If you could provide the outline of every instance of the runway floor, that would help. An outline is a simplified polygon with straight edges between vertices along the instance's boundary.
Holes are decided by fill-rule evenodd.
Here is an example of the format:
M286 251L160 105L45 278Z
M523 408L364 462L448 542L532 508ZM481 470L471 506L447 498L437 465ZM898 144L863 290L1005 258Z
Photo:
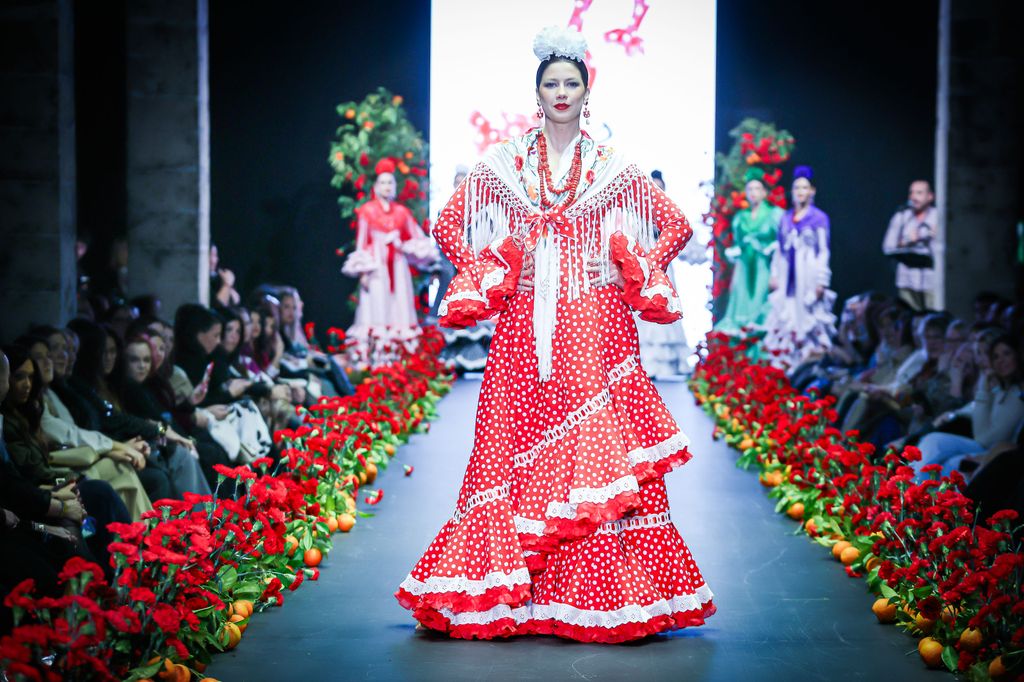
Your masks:
M916 641L894 627L879 625L869 609L873 599L861 580L850 579L828 552L802 536L793 536L794 522L777 513L753 474L734 467L735 452L711 438L712 423L696 406L684 383L659 383L659 389L691 440L694 459L667 478L673 517L715 595L718 613L704 626L625 645L583 644L546 637L483 642L454 640L419 630L391 594L452 512L472 443L472 426L480 383L462 380L440 404L440 416L430 430L402 448L379 482L386 491L384 501L348 535L339 535L319 580L287 595L285 606L256 615L237 649L217 657L206 673L225 682L275 680L716 680L801 680L952 679L945 673L925 670L916 652ZM402 463L416 467L412 476L403 477Z

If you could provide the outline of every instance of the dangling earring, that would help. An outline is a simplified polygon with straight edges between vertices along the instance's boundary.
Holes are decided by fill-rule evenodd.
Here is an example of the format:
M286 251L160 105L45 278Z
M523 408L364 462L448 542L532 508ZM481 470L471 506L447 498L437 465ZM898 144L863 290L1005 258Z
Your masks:
M543 111L542 107L538 104L538 108L535 115L537 119L542 119L543 117Z
M591 115L589 110L589 106L588 103L585 103L585 107L583 113L584 118L586 119L586 123L589 124Z

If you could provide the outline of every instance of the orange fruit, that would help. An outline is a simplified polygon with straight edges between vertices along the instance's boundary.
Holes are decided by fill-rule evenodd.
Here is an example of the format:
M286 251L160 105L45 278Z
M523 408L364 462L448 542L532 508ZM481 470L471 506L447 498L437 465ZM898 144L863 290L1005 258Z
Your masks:
M804 528L808 535L813 536L817 535L818 529L813 519L807 519L804 525Z
M754 447L754 442L750 437L746 437L739 443L738 448L742 451L744 451Z
M339 529L339 525L337 517L332 515L327 518L327 526L330 532L333 533L337 532Z
M229 617L229 622L236 624L241 633L245 634L244 633L248 626L247 619L243 616L239 614L235 614Z
M314 567L319 565L322 560L322 554L320 550L314 547L305 551L303 558L304 564L308 567Z
M949 625L953 624L959 612L951 605L946 605L943 609L941 613L941 618L943 622Z
M840 559L842 552L846 549L852 546L851 543L845 540L839 540L832 548L832 553L835 559Z
M239 615L244 618L248 618L252 615L254 608L253 602L248 600L237 600L232 605L229 615Z
M849 566L856 562L860 555L860 550L855 547L851 546L843 550L840 555L840 560L844 565Z
M1001 655L991 660L988 667L988 674L992 679L997 681L1003 679L1007 674L1007 669L1003 661Z
M364 485L367 483L368 477L367 471L363 470L358 473L358 480L360 485Z
M976 652L982 645L984 640L981 630L974 628L966 628L961 634L959 638L959 643L961 648L971 652Z
M290 557L294 556L295 553L299 546L299 542L297 538L293 535L288 535L285 539L285 547L287 555Z
M354 527L356 520L352 514L344 513L337 516L338 529L342 532L349 532Z
M871 607L879 622L884 624L893 623L896 619L897 609L895 605L890 603L889 599L883 598L878 598Z
M168 659L164 659L164 670L160 671L157 676L159 680L164 680L168 682L190 682L191 678L191 673L187 667L179 663L173 663Z
M943 650L943 645L932 637L923 637L918 644L918 650L921 657L925 664L930 668L944 668L941 658Z
M881 561L879 557L875 556L871 556L867 561L865 565L866 570L870 571L873 570L880 565Z
M392 456L396 455L396 447L392 444L389 443L384 445L384 450L387 455Z
M800 502L796 502L787 509L787 515L791 518L795 520L802 520L804 514L805 508L804 504Z
M926 617L919 613L913 613L914 623L918 630L926 634L930 634L934 629L935 625L935 621Z
M198 672L202 673L207 669L207 664L193 659L192 659L185 665L192 668Z
M224 642L226 638L225 648L228 650L235 648L240 641L242 636L241 631L237 624L229 622L224 625L221 631L220 641Z
M374 462L368 461L366 468L366 484L371 485L373 484L378 474L378 470L377 466Z

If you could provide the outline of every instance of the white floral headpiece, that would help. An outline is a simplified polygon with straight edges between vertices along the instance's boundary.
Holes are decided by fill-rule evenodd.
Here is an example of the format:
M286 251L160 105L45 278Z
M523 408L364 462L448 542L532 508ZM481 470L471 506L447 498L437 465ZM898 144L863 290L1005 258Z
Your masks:
M542 29L536 36L533 43L533 52L538 59L543 61L553 56L567 57L581 62L585 61L585 56L587 49L587 42L581 33L575 30L559 26L549 26Z

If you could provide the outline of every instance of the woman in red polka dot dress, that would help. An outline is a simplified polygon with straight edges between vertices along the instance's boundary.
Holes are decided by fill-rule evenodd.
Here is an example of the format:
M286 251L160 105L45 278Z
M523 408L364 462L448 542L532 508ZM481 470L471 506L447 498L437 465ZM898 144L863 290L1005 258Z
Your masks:
M663 271L689 240L692 231L679 209L636 167L580 130L579 120L590 94L583 38L574 31L551 28L536 38L538 114L545 118L543 128L494 146L456 191L437 221L434 235L458 271L439 310L443 326L466 326L499 314L478 406L474 447L455 511L395 595L422 625L461 638L489 638L528 634L552 634L582 641L621 642L702 622L715 611L712 595L681 536L671 522L663 476L689 459L688 442L639 364L634 309L646 320L668 324L681 318L678 298Z

